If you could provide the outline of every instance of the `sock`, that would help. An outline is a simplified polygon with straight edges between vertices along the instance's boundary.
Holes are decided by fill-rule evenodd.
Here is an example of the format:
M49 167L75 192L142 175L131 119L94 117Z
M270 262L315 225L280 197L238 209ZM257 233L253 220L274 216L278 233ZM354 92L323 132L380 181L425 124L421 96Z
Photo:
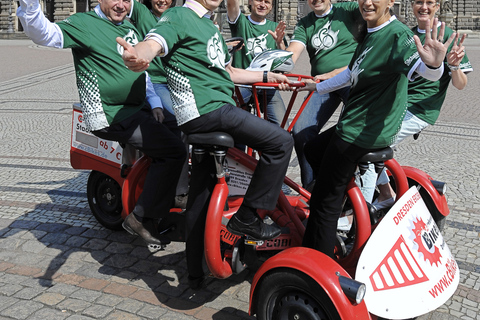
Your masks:
M237 214L238 219L242 221L243 222L248 224L253 222L257 219L256 214L256 209L253 208L242 204L236 214Z

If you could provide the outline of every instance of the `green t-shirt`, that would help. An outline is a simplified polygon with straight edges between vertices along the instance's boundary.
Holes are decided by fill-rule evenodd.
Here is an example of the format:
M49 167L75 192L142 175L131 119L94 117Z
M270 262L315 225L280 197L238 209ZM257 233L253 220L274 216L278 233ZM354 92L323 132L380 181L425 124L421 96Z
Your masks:
M131 21L135 26L143 39L149 31L157 24L159 18L154 14L143 4L134 0L132 2L133 8L130 17L129 17ZM150 66L147 71L151 79L152 83L166 83L166 75L160 58L156 57L150 64Z
M247 17L241 13L235 22L230 24L231 33L232 37L242 37L245 42L245 46L234 54L232 65L235 67L245 69L249 66L254 57L263 51L277 48L274 38L269 34L268 30L274 31L278 24L278 23L269 20L265 20L264 23L256 23L250 19L250 16Z
M114 24L108 20L100 17L93 11L86 13L76 13L58 24L62 31L64 39L64 48L71 48L74 60L78 90L83 111L84 122L89 130L98 130L125 119L142 108L146 95L145 74L132 72L126 68L122 59L123 47L117 44L116 37L121 37L134 46L138 41L138 33L133 25L127 21L119 25Z
M444 64L444 72L441 78L437 81L431 81L424 78L420 77L409 83L408 90L408 110L417 117L431 125L434 125L439 116L441 108L445 99L447 91L451 78L451 74L447 64L447 60L445 57ZM469 72L473 70L470 62L466 54L459 65L464 72ZM424 44L425 34L426 33L418 31L417 26L412 29ZM448 39L453 32L449 27L445 27L444 42ZM448 50L449 53L453 46L453 42Z
M337 132L343 140L363 148L371 149L382 148L390 145L394 142L396 134L399 130L406 111L408 78L414 73L419 57L413 38L413 34L405 25L393 18L379 29L368 33L363 42L359 44L349 65L351 72L351 86L349 98L337 127Z
M351 59L357 45L353 35L357 33L358 21L363 21L357 2L334 3L330 12L326 15L322 17L317 17L313 11L298 22L292 37L292 41L298 41L304 44L309 55L311 67L311 75L313 76L330 72L335 69L347 66Z
M217 109L228 103L236 104L232 98L234 86L229 74L225 69L225 65L230 59L227 46L218 29L211 20L205 17L201 18L192 10L186 7L175 7L168 10L164 13L156 26L150 31L164 37L169 52L162 59L167 76L167 82L171 95L178 126Z

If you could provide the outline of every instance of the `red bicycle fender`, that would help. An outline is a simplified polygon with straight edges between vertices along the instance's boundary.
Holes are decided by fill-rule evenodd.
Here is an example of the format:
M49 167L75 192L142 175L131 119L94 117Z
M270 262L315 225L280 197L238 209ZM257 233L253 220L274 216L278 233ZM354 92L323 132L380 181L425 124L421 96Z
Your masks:
M337 273L346 277L350 277L344 269L332 259L319 251L313 249L302 247L295 247L287 249L268 259L259 269L256 273L253 279L250 291L250 298L249 315L253 313L252 307L258 283L263 278L265 274L277 268L290 268L302 272L310 277L319 284L330 298L342 319L359 319L372 320L365 304L363 301L359 304L352 303L343 292L339 283Z
M125 219L128 214L132 212L136 203L136 191L139 182L142 177L142 173L147 171L151 161L148 157L142 155L133 165L129 173L125 179L122 186L122 202L123 208L122 217Z
M116 180L119 185L122 185L124 178L121 177L121 169L119 165L115 163L104 160L101 158L97 158L81 150L72 148L70 151L70 163L73 169L88 170L94 170L105 174Z
M440 213L444 216L448 216L450 212L447 201L445 195L440 195L431 182L432 177L423 171L413 167L407 166L402 166L403 169L407 177L415 181L425 189L433 201Z

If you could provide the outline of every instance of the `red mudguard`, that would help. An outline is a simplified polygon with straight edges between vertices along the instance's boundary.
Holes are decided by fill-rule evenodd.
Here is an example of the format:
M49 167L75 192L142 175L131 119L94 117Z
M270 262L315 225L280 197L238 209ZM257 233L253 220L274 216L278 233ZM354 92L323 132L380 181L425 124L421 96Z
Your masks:
M339 284L337 273L346 277L350 277L346 271L333 260L319 251L303 247L294 247L281 252L266 261L259 269L255 275L251 285L249 314L251 315L257 312L253 308L257 290L257 286L265 274L277 268L290 268L301 272L309 276L322 287L333 303L342 319L361 319L370 320L371 318L364 302L358 304L352 303L344 294Z
M407 178L411 179L415 181L423 187L429 195L435 204L440 213L444 216L448 216L450 212L445 195L440 195L430 181L434 179L426 173L416 168L408 166L402 166Z

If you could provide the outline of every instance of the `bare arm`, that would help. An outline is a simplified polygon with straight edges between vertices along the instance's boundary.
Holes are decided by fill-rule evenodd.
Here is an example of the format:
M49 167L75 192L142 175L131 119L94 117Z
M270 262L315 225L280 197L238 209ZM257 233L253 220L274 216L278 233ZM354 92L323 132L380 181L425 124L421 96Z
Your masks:
M229 73L230 77L234 83L241 84L248 84L259 83L263 82L263 71L250 71L242 69L232 67L230 63L226 67L226 71ZM289 88L288 84L289 82L288 78L284 75L271 72L267 72L267 82L274 83L280 83L279 88L281 90L288 90Z
M131 70L137 72L141 72L146 70L149 66L150 61L152 61L156 56L164 53L164 49L161 44L154 40L149 40L143 41L139 43L134 47L127 43L123 38L117 37L116 39L117 43L121 45L124 49L122 57L126 66Z
M331 72L325 73L320 75L316 75L314 78L315 81L323 81L331 78L335 76L348 68L345 65L344 67L332 70Z
M227 0L227 12L228 20L232 22L234 22L238 17L240 13L240 5L239 0Z
M455 67L459 67L460 64L465 55L465 47L462 45L466 37L466 34L463 35L459 43L458 41L459 35L457 34L454 41L454 44L451 50L447 55L447 62L449 66ZM464 89L466 87L468 80L466 75L460 68L456 70L451 70L452 83L454 87L460 90Z
M286 49L288 51L292 52L293 54L292 59L295 64L303 51L305 47L306 46L302 43L297 41L292 41Z

